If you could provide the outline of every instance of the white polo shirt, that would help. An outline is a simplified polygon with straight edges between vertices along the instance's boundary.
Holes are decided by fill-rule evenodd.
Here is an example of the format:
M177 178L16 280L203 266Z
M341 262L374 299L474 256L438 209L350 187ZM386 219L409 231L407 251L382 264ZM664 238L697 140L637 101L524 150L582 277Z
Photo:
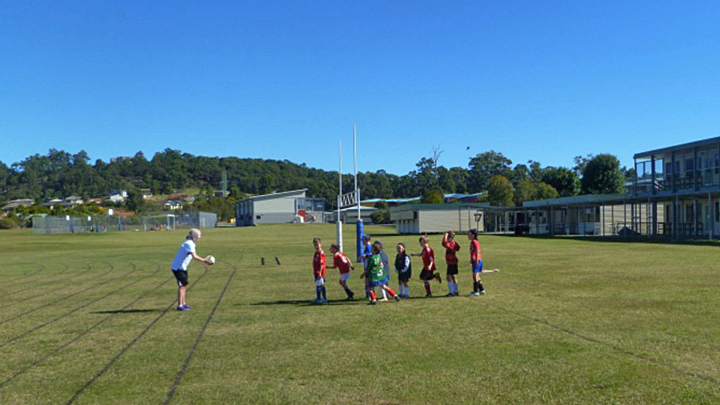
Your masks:
M194 242L192 239L188 239L181 245L172 264L171 270L186 270L193 257L192 254L196 252L196 247Z

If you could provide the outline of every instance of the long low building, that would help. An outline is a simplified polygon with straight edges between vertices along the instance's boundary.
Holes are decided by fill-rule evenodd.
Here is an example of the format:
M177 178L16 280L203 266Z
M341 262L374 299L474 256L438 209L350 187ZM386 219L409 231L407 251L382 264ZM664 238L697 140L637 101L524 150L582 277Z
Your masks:
M300 189L250 197L236 202L236 226L249 226L261 224L304 222L322 222L325 200L317 198L306 198L306 189Z
M399 233L406 234L440 233L451 229L457 232L465 232L471 229L476 229L480 232L484 231L484 222L485 211L490 205L482 202L472 204L412 204L392 207L390 211L391 219Z

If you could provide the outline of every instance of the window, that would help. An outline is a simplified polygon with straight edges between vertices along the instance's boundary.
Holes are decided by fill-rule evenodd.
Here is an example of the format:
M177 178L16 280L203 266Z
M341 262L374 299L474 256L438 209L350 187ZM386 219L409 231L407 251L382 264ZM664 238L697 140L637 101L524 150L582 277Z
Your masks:
M256 220L260 220L261 219L261 215L257 215L256 218Z
M685 167L686 171L690 171L694 170L694 160L689 158L685 160Z
M665 166L665 174L667 175L671 175L672 173L672 164L671 162L667 162Z
M715 202L714 207L714 221L716 222L720 222L720 202Z

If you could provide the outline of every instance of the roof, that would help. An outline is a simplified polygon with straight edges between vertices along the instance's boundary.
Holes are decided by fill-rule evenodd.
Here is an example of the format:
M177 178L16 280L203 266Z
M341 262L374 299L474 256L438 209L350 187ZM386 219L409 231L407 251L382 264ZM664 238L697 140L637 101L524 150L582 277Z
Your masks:
M649 158L655 155L663 154L668 152L686 149L691 149L697 147L712 145L720 145L720 137L715 137L706 139L677 145L653 150L648 151L634 154L634 159L643 158Z
M250 197L240 200L237 202L256 200L263 199L282 198L294 194L304 193L308 189L307 188L303 189L295 190L262 195Z
M523 208L529 208L565 205L596 204L604 202L622 200L628 198L627 195L621 194L590 194L586 195L582 195L565 197L561 197L550 199L536 200L523 202Z
M394 207L391 208L391 211L396 212L410 210L442 210L449 211L465 209L470 208L489 208L491 204L487 203L474 203L452 204L443 203L439 204L411 204Z
M414 197L410 198L405 198L387 199L377 198L373 199L363 200L362 199L361 204L368 203L376 203L382 201L384 201L388 203L405 203L421 199L421 197Z

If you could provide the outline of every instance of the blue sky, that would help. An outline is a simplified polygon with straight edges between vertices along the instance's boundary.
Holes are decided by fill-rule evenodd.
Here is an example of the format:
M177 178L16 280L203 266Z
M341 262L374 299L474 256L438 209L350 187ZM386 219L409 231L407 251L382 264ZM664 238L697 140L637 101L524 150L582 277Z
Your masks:
M149 158L168 147L197 155L282 159L330 170L337 169L337 141L343 139L346 172L351 168L352 124L358 124L359 169L405 174L437 144L444 151L439 164L466 167L470 156L489 150L499 151L518 164L533 159L547 166L572 166L574 155L612 153L628 166L637 152L720 135L720 1L608 1L296 1L226 2L174 1L5 1L0 3L0 161L9 164L53 148L73 153L85 149L93 160L144 152Z

